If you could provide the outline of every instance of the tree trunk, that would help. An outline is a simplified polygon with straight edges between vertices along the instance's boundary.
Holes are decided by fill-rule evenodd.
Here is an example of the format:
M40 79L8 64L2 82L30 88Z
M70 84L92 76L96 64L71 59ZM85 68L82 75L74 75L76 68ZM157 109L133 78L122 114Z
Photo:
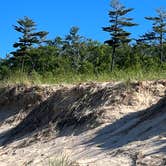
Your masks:
M111 66L111 73L113 71L114 67L115 56L116 48L114 45L113 47L112 50L113 48L112 53Z
M163 32L161 32L160 37L160 62L162 65L163 59Z

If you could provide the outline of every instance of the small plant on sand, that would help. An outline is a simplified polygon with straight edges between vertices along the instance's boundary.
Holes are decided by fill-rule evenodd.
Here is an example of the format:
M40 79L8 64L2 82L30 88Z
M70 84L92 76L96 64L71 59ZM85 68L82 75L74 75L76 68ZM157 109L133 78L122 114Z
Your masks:
M53 158L55 159L50 159L49 162L48 166L80 166L76 163L71 161L70 160L67 156L61 156L63 157Z

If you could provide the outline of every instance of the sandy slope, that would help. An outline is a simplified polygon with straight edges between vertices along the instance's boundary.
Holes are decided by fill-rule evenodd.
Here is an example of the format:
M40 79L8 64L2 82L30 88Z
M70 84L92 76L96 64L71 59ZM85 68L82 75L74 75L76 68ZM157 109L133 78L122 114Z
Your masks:
M77 161L81 166L111 166L130 166L135 165L162 166L166 166L166 98L165 96L166 84L165 80L153 82L138 82L130 84L116 83L98 83L82 84L74 86L30 87L19 86L6 88L1 91L0 110L0 166L43 165L48 165L49 160L66 155L73 161Z

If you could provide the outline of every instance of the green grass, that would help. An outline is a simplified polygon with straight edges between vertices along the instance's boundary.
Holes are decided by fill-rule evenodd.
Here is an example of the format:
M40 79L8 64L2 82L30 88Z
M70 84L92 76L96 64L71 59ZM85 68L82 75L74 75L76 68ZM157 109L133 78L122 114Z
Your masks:
M49 159L48 166L77 166L79 165L75 163L70 161L68 157L64 156L63 156L59 158L55 158L50 160Z
M70 84L84 82L89 82L94 81L98 82L117 81L129 81L153 80L166 79L166 71L163 70L163 71L156 70L156 71L130 70L119 70L121 71L116 71L108 73L102 73L97 75L93 74L83 74L69 73L57 74L55 75L50 72L44 73L46 74L41 75L35 72L34 72L30 75L24 72L25 73L16 72L10 73L6 79L2 80L1 81L0 83L3 84L33 84L37 85L44 84L62 84L60 83L66 84Z

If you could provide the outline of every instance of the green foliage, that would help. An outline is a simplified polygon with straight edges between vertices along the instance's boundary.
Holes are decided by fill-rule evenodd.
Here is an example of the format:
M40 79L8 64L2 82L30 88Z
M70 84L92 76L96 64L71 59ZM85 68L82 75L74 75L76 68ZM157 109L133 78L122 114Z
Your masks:
M92 40L80 35L78 27L72 27L69 32L64 38L59 36L54 39L45 41L45 38L48 33L45 31L36 32L36 23L28 17L25 17L17 21L18 25L14 26L14 29L22 35L17 43L16 41L13 46L16 50L3 59L0 59L0 81L7 84L14 83L39 84L44 84L73 83L94 81L127 80L137 80L166 78L166 20L166 16L164 10L158 10L158 15L155 17L147 17L147 19L153 22L152 31L146 33L134 43L130 44L130 33L125 30L126 27L130 27L136 25L132 22L133 18L123 17L134 9L127 9L117 0L112 0L111 5L112 9L109 13L111 25L103 28L103 30L110 33L111 39L105 42L108 44L103 44L97 41Z
M49 160L48 166L77 166L77 164L73 162L70 161L68 157L64 156L61 157L52 159L53 160Z
M123 28L127 27L131 27L136 25L138 24L132 23L133 18L129 18L123 17L134 9L130 8L126 9L118 0L112 0L111 2L111 6L112 10L110 12L109 10L109 14L110 20L108 21L112 24L111 25L107 27L103 27L103 31L109 32L111 36L111 39L104 42L106 43L110 46L112 46L112 54L111 67L111 71L113 70L116 59L117 54L116 53L116 48L126 43L129 43L132 39L129 38L129 37L131 33L124 30L126 29Z
M139 42L143 42L145 44L156 46L157 46L158 50L159 50L158 55L160 56L158 56L160 60L160 64L161 62L162 64L165 59L164 54L164 45L166 42L166 11L161 8L156 10L157 14L157 16L153 17L145 17L145 19L153 22L152 31L144 34L145 35L142 35L138 41Z
M27 67L25 63L27 62L30 63L30 60L31 60L29 54L29 50L31 50L32 49L34 45L41 45L48 33L49 32L43 31L35 32L36 28L36 24L33 20L28 17L25 17L22 19L17 20L18 25L15 25L13 26L16 31L22 34L22 35L23 36L19 37L19 41L14 43L13 45L14 49L15 47L16 49L17 50L10 53L14 56L9 60L12 60L12 66L17 67L19 67L24 73L25 67ZM31 61L32 64L34 62L32 61Z
M18 42L14 43L13 46L15 48L19 48L16 51L12 52L13 56L15 57L22 56L26 55L26 51L31 48L34 44L39 44L43 42L45 38L48 33L49 32L43 31L38 32L34 32L36 29L36 24L33 20L28 17L25 17L22 19L17 20L18 25L15 25L13 26L16 31L22 34L22 37L20 37Z
M0 84L31 84L35 85L44 84L72 84L84 82L89 82L94 81L98 82L119 81L135 81L148 80L152 80L165 79L166 77L166 66L165 64L165 68L146 69L136 68L130 68L122 70L116 69L112 72L102 72L96 75L95 73L84 73L80 74L72 72L70 72L55 74L51 72L46 72L42 74L40 74L34 71L33 71L30 76L27 72L22 73L19 71L12 71L5 79L1 80Z

